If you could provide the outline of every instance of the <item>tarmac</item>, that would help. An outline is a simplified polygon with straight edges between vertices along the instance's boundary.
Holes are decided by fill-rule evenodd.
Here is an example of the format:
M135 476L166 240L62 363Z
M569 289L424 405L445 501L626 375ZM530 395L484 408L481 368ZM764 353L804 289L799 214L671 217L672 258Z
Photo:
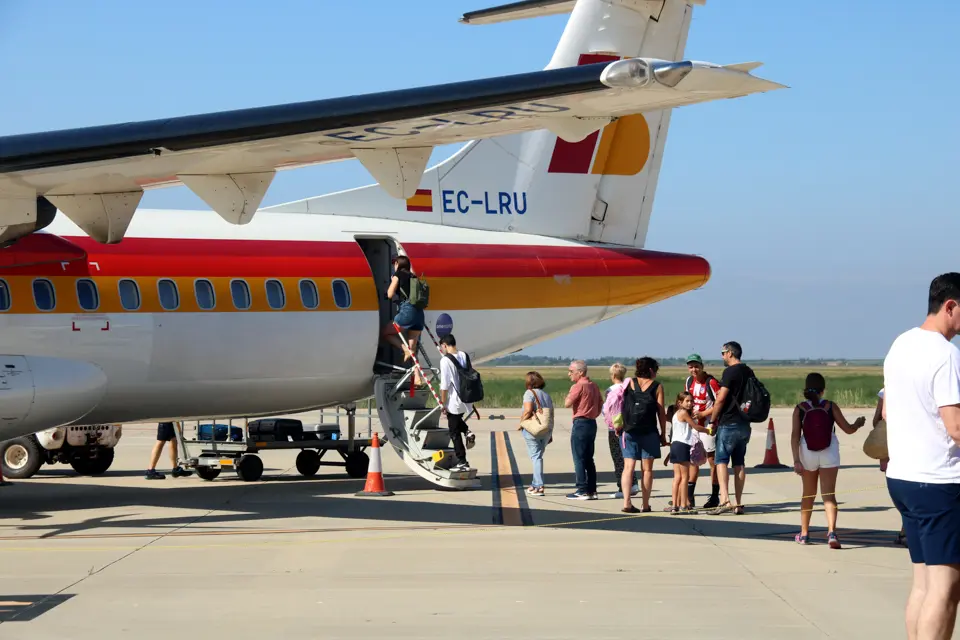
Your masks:
M602 499L588 502L567 501L574 479L569 443L570 412L558 411L555 440L545 452L546 496L525 495L532 467L517 425L517 410L490 410L508 419L475 421L477 444L468 457L480 471L482 489L464 492L440 491L411 473L388 446L381 450L388 497L356 497L365 481L348 478L341 468L324 467L312 480L300 477L294 466L295 452L266 452L264 480L245 484L229 471L210 483L195 477L147 481L142 477L156 433L156 425L125 425L114 466L102 477L79 477L66 465L47 466L36 476L0 489L0 638L85 640L128 636L143 640L193 635L238 638L630 638L735 638L739 639L904 638L903 610L911 579L907 550L892 543L900 524L878 465L860 450L873 410L845 410L848 420L865 414L868 425L852 437L840 432L842 466L838 483L840 551L827 548L821 501L815 506L811 546L801 547L792 540L799 527L800 480L791 469L755 469L765 456L766 424L755 425L748 453L744 514L674 516L662 511L670 497L672 470L657 460L651 514L627 515L610 495L615 489L605 427L601 426L595 451ZM772 411L780 462L790 465L789 410ZM707 499L711 486L704 466L698 486L698 505ZM158 470L170 470L166 450Z

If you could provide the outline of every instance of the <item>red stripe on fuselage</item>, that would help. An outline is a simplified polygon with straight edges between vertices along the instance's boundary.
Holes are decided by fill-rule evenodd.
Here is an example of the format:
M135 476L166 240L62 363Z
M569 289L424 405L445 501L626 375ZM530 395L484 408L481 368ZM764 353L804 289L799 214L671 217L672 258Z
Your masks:
M127 237L117 245L103 245L87 237L67 237L62 239L46 234L36 234L22 239L7 249L0 249L0 275L82 275L170 277L367 277L371 270L360 248L355 242L212 239L141 238ZM580 246L495 245L452 243L404 243L404 248L412 261L414 270L426 277L497 278L571 276L592 277L612 275L635 276L701 275L710 267L699 257L627 248ZM17 256L35 256L41 252L47 264L16 262ZM84 251L87 255L87 260L76 260ZM52 250L62 248L62 257ZM73 261L61 266L60 259Z

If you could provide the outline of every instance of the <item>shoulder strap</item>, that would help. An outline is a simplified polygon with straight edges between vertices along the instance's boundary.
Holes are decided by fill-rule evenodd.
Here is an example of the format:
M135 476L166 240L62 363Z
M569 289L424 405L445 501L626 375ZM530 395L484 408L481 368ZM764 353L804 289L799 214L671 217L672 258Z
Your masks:
M688 393L692 390L693 382L693 376L688 376L685 383L685 389Z
M463 370L463 366L462 366L457 358L451 354L447 353L449 354L444 354L444 358L449 359L458 370Z

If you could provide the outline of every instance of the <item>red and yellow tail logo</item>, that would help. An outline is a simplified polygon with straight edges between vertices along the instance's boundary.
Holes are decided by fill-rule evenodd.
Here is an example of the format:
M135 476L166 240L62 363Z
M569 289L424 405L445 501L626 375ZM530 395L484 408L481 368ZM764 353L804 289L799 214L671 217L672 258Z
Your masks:
M651 144L649 125L642 113L621 118L577 143L570 143L558 138L548 168L549 173L617 175L626 176L638 174L645 166L649 157ZM619 60L620 56L605 54L581 54L577 65Z

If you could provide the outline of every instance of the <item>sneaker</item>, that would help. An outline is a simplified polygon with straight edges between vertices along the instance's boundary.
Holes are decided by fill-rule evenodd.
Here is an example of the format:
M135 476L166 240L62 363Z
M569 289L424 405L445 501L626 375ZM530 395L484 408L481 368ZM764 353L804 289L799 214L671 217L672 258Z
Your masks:
M704 503L703 508L706 509L714 509L719 507L719 497L715 496L711 496L708 501Z
M841 545L837 537L835 532L830 532L827 538L828 544L831 549L842 549Z
M617 492L610 495L611 498L616 499L623 499L623 492L621 491L617 491Z
M468 463L464 462L456 465L453 468L454 471L464 472L470 470L470 467Z
M597 499L597 494L589 494L584 492L576 491L566 496L567 499L576 500L580 500L584 501Z
M631 489L631 495L632 497L638 495L640 492L640 488L636 483Z
M194 471L185 469L178 465L178 466L173 469L171 473L172 477L187 477L192 475Z
M470 449L474 447L476 443L476 435L473 433L468 431L465 438L465 448Z
M154 469L149 469L145 474L145 479L152 480L165 479L165 475L158 472Z
M808 536L801 535L799 532L795 537L795 541L799 544L804 545L810 544L808 542Z

